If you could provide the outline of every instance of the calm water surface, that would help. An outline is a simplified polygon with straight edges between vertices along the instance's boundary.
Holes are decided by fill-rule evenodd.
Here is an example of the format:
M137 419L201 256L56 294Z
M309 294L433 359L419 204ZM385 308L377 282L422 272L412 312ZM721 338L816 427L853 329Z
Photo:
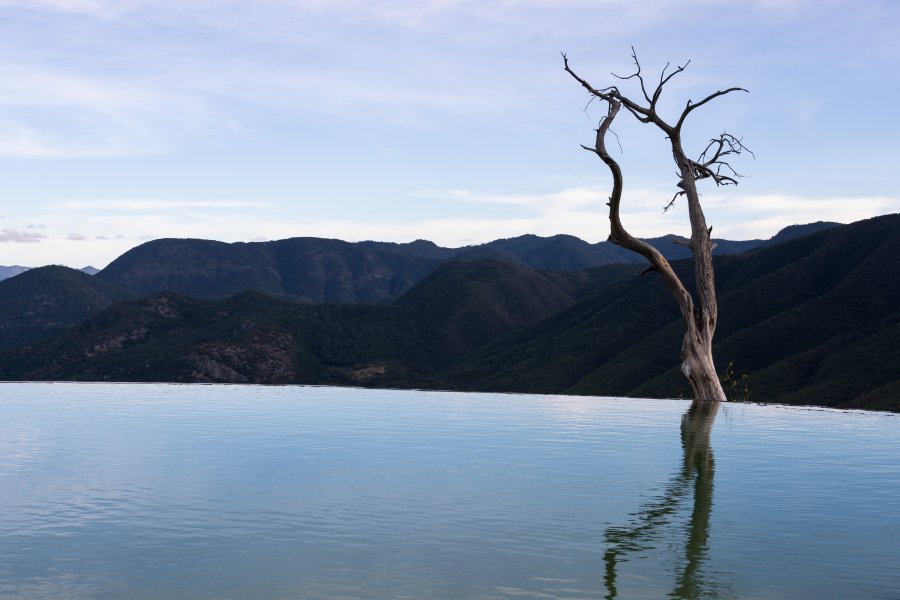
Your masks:
M897 415L728 404L714 417L686 414L687 403L676 401L288 387L7 383L0 388L0 598L330 598L601 598L896 599L900 597L900 422Z

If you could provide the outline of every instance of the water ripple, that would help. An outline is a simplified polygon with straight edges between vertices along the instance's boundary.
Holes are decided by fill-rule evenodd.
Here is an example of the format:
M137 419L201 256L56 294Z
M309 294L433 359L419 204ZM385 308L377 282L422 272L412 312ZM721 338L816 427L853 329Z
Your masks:
M703 446L690 442L707 463L696 463L680 428L685 402L603 398L475 394L298 387L6 383L0 391L0 598L588 598L731 597L802 598L890 597L899 587L900 423L895 415L743 405L726 406Z

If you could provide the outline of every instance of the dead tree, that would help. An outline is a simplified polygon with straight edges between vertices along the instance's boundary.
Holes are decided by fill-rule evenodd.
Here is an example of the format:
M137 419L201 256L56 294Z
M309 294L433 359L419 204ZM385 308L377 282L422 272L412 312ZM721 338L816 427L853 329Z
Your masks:
M567 57L563 54L565 70L585 88L592 97L607 102L607 115L599 122L594 147L582 146L601 158L612 174L613 186L608 204L611 227L609 241L643 256L651 263L647 270L658 272L678 303L686 328L681 353L681 370L691 384L695 403L705 404L722 401L726 398L714 365L712 347L718 314L712 254L711 227L707 226L697 188L697 181L710 179L717 185L736 185L739 175L730 164L730 158L747 150L740 139L726 132L711 140L697 160L689 158L682 145L682 129L691 112L719 97L737 91L748 91L737 87L716 91L695 104L689 100L674 125L664 120L656 109L666 83L686 68L688 63L667 73L669 65L664 68L652 93L648 91L636 53L631 49L636 71L628 76L612 75L621 80L637 80L643 100L635 101L621 93L618 87L595 88L571 69ZM628 233L621 223L619 212L623 186L622 170L606 149L605 138L622 106L641 123L654 125L664 133L669 141L679 177L677 191L665 208L670 208L680 196L687 202L692 235L689 240L675 240L690 249L693 255L696 284L696 299L691 295L663 255L654 247Z

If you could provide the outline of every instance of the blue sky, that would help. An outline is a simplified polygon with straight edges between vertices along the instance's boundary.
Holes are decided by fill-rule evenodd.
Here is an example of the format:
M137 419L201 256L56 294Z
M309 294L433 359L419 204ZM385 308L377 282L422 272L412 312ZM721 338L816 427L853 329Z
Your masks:
M667 63L691 65L668 86L661 111L674 117L686 101L735 84L749 89L693 113L686 129L689 144L699 154L706 140L724 130L742 136L757 158L742 158L737 168L748 177L736 188L703 188L707 216L716 236L738 239L769 237L786 224L819 220L851 221L900 210L900 121L895 106L900 88L900 3L892 1L718 0L479 0L345 0L0 0L0 264L99 266L148 239L174 236L243 241L305 236L403 241L425 238L452 247L523 234L573 234L594 243L607 237L608 175L596 157L582 150L602 113L562 70L561 50L578 72L599 86L611 84L611 72L630 73L632 44L650 76ZM687 232L684 208L661 212L674 190L675 170L661 134L622 115L617 121L626 186L623 216L626 226L640 236Z

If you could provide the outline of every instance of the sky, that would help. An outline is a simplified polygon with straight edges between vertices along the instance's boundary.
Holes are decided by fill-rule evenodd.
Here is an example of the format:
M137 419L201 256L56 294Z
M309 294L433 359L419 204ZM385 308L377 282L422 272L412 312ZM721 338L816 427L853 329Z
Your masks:
M743 177L737 187L700 187L713 236L734 239L769 238L786 225L823 220L846 222L900 211L900 120L895 106L900 92L900 2L889 0L417 0L0 0L0 265L102 267L133 246L166 236L254 242L300 236L405 242L423 238L451 248L525 234L571 234L593 243L608 237L609 173L597 157L583 150L604 112L563 69L561 51L566 53L574 70L600 88L617 83L625 95L640 95L633 81L619 82L611 75L633 73L632 45L650 82L667 63L689 66L666 86L659 110L674 122L686 102L735 85L750 91L726 95L692 113L685 126L685 149L694 156L723 131L739 136L756 156L742 155L734 164ZM663 134L623 113L616 119L614 151L624 170L623 223L640 237L690 232L683 203L664 213L678 177Z

